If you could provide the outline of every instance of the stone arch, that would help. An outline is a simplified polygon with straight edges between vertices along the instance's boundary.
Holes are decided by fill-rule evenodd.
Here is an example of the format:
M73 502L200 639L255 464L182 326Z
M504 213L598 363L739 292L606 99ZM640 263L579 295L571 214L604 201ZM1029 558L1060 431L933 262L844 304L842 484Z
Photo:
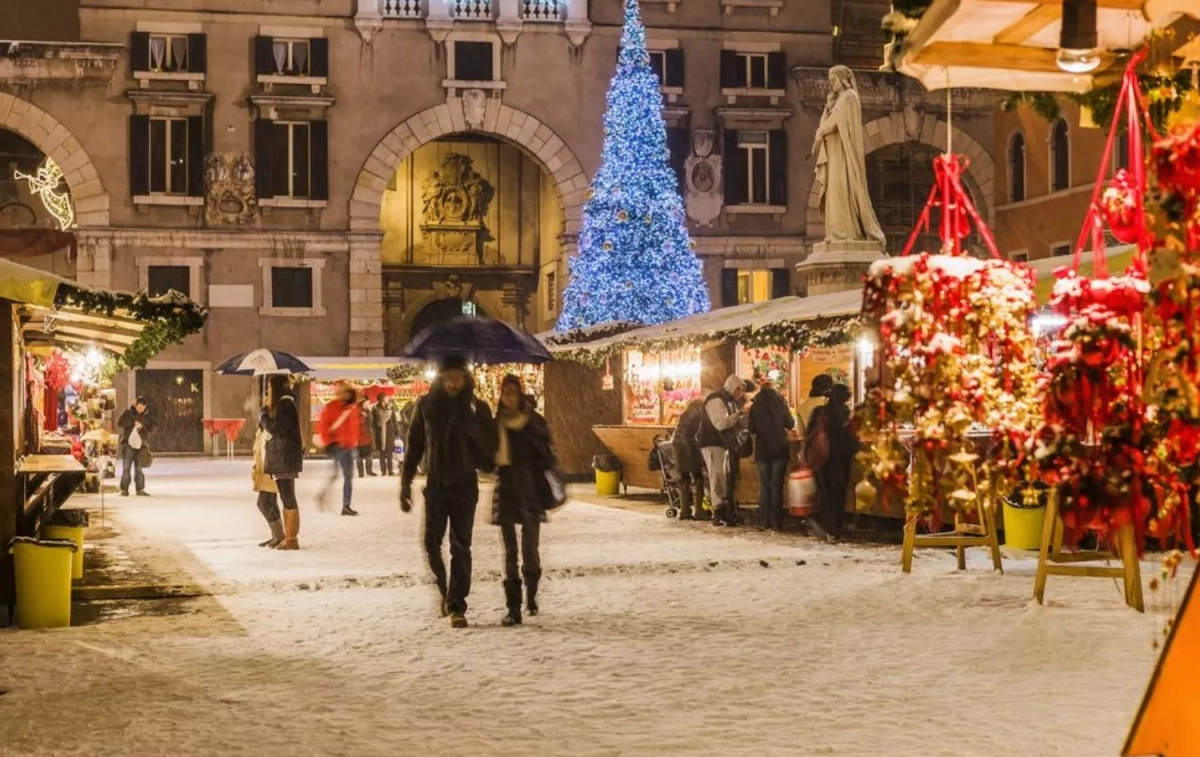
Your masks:
M921 113L913 108L902 112L895 112L864 124L864 147L867 154L887 146L912 141L944 149L947 143L947 123L933 113ZM950 128L953 152L967 157L969 164L966 175L973 200L977 203L980 214L990 225L994 223L995 166L990 152L958 126ZM806 219L809 228L824 227L820 207L820 188L814 181L808 200Z
M385 190L398 167L417 148L443 137L466 132L486 133L501 138L522 148L530 154L553 179L564 220L564 233L569 240L580 232L582 212L589 181L580 162L563 140L547 125L528 113L502 104L499 99L489 97L482 114L472 112L470 122L462 98L450 97L446 102L412 115L382 138L368 157L358 175L349 207L351 230L380 232L381 206Z
M91 158L67 128L50 114L33 104L16 96L0 92L0 127L13 131L31 142L58 165L70 190L78 228L109 226L109 197L102 184L97 170Z

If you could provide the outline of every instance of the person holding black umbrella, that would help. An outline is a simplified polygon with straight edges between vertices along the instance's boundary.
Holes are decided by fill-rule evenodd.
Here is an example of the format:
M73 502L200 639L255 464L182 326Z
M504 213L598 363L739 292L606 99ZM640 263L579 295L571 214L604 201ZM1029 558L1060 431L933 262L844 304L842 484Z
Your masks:
M422 459L426 460L424 547L442 599L442 611L455 629L468 627L466 615L472 568L471 545L479 492L477 471L491 471L494 467L498 434L490 408L474 396L474 384L463 357L450 356L440 359L439 373L430 391L418 400L407 441L400 491L400 508L406 513L412 510L412 483ZM442 553L442 544L449 528L451 563L448 576Z
M300 517L295 489L296 481L303 469L304 450L301 437L299 416L290 377L285 375L271 375L268 380L266 406L260 410L259 425L266 435L263 463L263 472L273 479L284 509L282 514L284 538L273 548L286 551L299 549L298 537L300 525Z

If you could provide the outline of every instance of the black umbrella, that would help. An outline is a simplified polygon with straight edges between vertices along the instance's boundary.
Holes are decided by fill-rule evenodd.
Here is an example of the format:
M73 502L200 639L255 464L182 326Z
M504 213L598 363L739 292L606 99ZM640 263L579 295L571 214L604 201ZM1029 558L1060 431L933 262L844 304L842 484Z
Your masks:
M500 321L483 318L462 317L439 322L425 329L400 351L400 357L432 362L437 362L450 357L462 357L479 364L503 364L507 363L540 364L553 359L546 347L537 340Z

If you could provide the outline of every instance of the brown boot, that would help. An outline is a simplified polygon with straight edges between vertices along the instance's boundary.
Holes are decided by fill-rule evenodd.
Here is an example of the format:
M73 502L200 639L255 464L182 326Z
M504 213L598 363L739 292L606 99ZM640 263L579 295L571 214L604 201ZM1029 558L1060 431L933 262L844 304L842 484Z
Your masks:
M299 509L284 509L282 514L283 518L284 531L285 539L275 548L278 550L299 550L298 535L300 524Z

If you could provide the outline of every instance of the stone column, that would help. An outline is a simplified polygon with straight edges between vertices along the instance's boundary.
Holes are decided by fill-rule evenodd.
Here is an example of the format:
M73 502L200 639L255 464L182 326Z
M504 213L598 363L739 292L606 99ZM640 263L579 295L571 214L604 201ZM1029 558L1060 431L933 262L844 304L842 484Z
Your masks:
M350 251L350 320L349 351L352 356L383 356L385 343L383 319L382 267L380 249L383 234L355 232L351 234Z
M808 296L812 296L852 290L861 288L863 277L873 262L884 257L877 242L870 241L817 242L807 258L796 266L797 272L806 277Z

